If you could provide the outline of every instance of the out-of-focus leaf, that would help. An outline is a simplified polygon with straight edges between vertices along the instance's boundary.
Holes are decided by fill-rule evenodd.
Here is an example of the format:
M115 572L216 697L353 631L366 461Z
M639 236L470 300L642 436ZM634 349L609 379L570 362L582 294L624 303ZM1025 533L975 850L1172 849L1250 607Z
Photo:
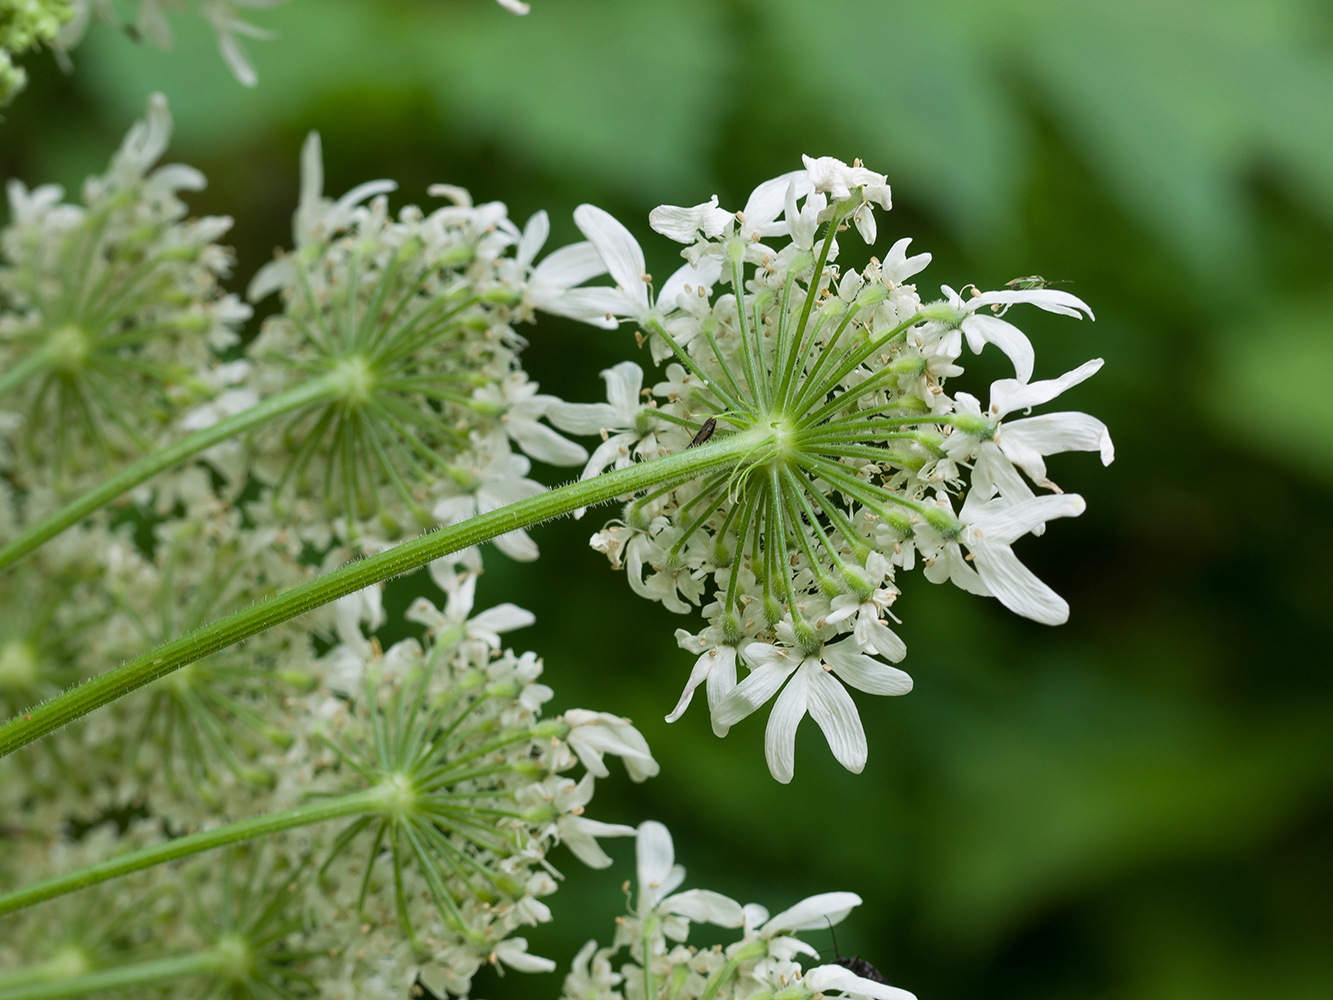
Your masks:
M847 144L926 195L967 236L1001 225L1016 202L1026 148L1026 105L1032 95L1083 148L1090 163L1147 226L1201 266L1236 261L1246 248L1244 184L1255 168L1268 167L1295 181L1319 209L1333 218L1333 51L1310 43L1314 7L1303 0L1130 0L1070 3L1066 0L955 0L926 4L895 0L826 0L817 10L796 0L756 5L789 55L784 64L818 76L823 111L842 131Z
M807 93L817 103L803 111L826 118L841 130L847 148L835 151L849 159L855 154L946 216L960 232L991 234L1011 222L1027 127L993 79L983 46L986 39L967 29L979 6L967 0L945 0L930 4L842 0L825 0L815 8L802 0L779 0L754 7L770 24L776 43L786 54L778 71L797 74L798 86L811 77L819 83ZM788 127L800 129L799 116Z
M1284 826L1333 775L1333 738L1327 731L1327 712L1236 721L1193 700L1155 698L1117 685L1075 663L1060 663L1057 669L1036 673L1008 699L948 706L929 734L939 753L941 790L931 806L941 812L929 818L921 887L928 922L954 936L985 941L1034 912L1147 864L1234 854Z
M425 91L442 114L478 142L496 143L548 170L579 174L619 195L661 199L667 191L696 192L705 181L707 154L714 138L728 66L727 45L717 6L701 0L678 0L669 4L627 4L614 0L567 0L538 7L526 18L515 18L489 2L386 4L358 0L298 0L271 12L269 20L279 39L249 46L261 83L253 92L238 87L215 54L213 34L199 18L180 19L176 49L163 54L109 30L96 30L77 53L82 80L106 95L128 117L138 110L148 92L161 88L171 96L180 145L209 152L230 146L240 136L287 123L299 124L303 113L320 98L358 89ZM439 121L425 121L421 127L439 129Z
M621 0L561 0L535 6L527 19L496 17L488 6L469 2L423 8L418 25L426 84L477 136L497 141L541 163L544 168L584 174L618 192L659 201L671 193L695 193L708 174L704 168L725 103L729 42L718 4L702 0L675 0L671 3L626 3Z
M1225 434L1243 444L1248 451L1270 460L1276 459L1327 482L1333 482L1333 303L1323 300L1276 310L1219 337L1215 345L1214 375L1204 390L1203 407Z

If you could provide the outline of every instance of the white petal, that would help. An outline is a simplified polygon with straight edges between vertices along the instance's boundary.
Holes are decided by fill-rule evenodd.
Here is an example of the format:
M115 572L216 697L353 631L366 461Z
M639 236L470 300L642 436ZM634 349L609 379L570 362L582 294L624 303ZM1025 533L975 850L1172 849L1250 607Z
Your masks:
M1069 607L1064 600L1023 565L1011 548L1006 545L982 545L973 550L975 554L974 564L981 579L1000 602L1011 611L1044 624L1053 625L1063 624L1068 619Z
M514 419L508 423L507 428L510 436L528 455L553 465L564 466L583 464L588 458L588 452L580 445L563 437L552 429L533 420Z
M503 633L535 624L535 614L512 603L503 603L480 613L471 619L468 624L473 628L495 633Z
M685 687L674 709L665 718L666 722L673 723L681 717L691 701L696 688L705 681L716 659L716 650L709 650L698 657Z
M807 664L813 664L816 670L820 669L817 661L807 660L797 671L774 703L765 732L765 756L771 773L776 780L785 784L791 782L794 772L794 756L796 731L808 708L808 691L809 685Z
M613 329L619 324L607 317L628 317L637 318L647 311L646 286L640 284L643 291L643 302L639 301L617 288L601 287L586 287L574 288L563 294L553 303L542 307L545 311Z
M861 652L853 636L825 646L823 652L824 659L835 673L846 683L867 693L881 695L902 695L911 691L913 682L910 676L902 670L884 664Z
M718 707L713 717L718 724L726 726L734 725L755 711L770 699L799 665L795 657L761 664L736 686ZM746 651L747 657L753 659L749 651L758 644L751 644Z
M845 688L827 672L817 668L809 673L808 705L810 714L823 732L834 757L849 771L859 774L864 768L868 753L866 736L854 703Z
M1011 323L994 316L973 314L964 319L961 327L973 352L979 354L986 343L993 343L1013 361L1018 380L1024 382L1031 378L1035 361L1034 350L1026 335Z
M529 277L530 283L569 288L606 273L606 266L594 245L586 240L557 249L545 257L532 271Z
M525 268L531 265L549 237L550 227L548 214L543 210L539 210L531 216L524 228L515 253L516 263Z
M793 201L806 196L814 189L808 171L800 170L790 172L763 182L753 190L743 210L746 228L763 236L778 234L763 231L783 213L789 189Z
M853 632L861 649L886 657L892 662L899 662L906 657L907 649L905 642L890 628L880 620L867 614L861 614L858 619Z
M1041 495L1027 501L1011 505L996 501L986 505L983 511L971 520L962 512L968 524L961 539L971 547L989 547L995 545L1007 545L1048 521L1056 518L1078 516L1087 508L1083 499L1079 494Z
M718 199L715 194L708 202L688 207L663 205L653 209L649 217L650 225L656 232L680 243L694 244L701 231L706 238L718 237L734 220L734 215L718 207Z
M592 435L604 430L620 429L622 418L622 412L608 403L583 404L560 401L549 406L546 415L550 422L560 429L570 433Z
M624 416L637 415L641 405L640 395L643 385L643 370L637 363L630 361L623 361L599 373L606 383L608 402Z
M575 223L600 254L611 276L621 289L637 301L642 297L642 308L647 308L647 290L644 282L645 264L642 250L632 234L615 218L600 208L589 204L582 204L574 212Z
M715 649L716 659L708 675L706 691L711 717L711 723L714 734L723 738L729 730L729 726L721 723L718 717L718 708L737 685L736 669L737 651L734 646L724 645Z
M536 544L524 530L517 530L497 537L493 540L497 548L506 555L519 562L534 562L539 556L539 550Z
M1002 425L999 445L1015 464L1021 465L1038 483L1045 479L1045 468L1041 456L1073 451L1098 451L1104 466L1114 461L1114 447L1105 424L1090 415L1078 412L1058 412L1022 419Z
M1095 319L1089 306L1079 298L1067 292L1049 288L1041 289L988 291L969 301L969 307L978 308L994 304L1007 305L1022 303L1035 305L1046 311L1079 319L1083 318L1081 314L1086 314L1089 319Z
M556 970L556 963L549 959L529 954L527 950L527 941L523 938L510 938L495 945L494 954L497 960L520 972L537 973L550 972Z
M989 498L997 491L1013 504L1034 498L1035 494L1015 469L1012 461L1000 447L993 442L982 442L973 468L972 489Z
M1093 359L1055 379L1045 380L1030 383L1020 374L1019 380L1005 379L991 383L991 410L1001 416L1019 410L1028 410L1034 406L1046 403L1095 374L1104 364L1103 359Z
M772 917L761 929L762 935L771 937L777 933L825 928L837 924L849 914L851 910L863 902L860 896L850 892L827 892L807 898Z
M720 277L722 264L720 258L709 256L700 259L697 265L686 264L676 270L662 287L657 300L660 308L665 312L669 312L679 307L679 299L686 287L711 289Z
M905 990L857 976L847 968L837 965L826 965L808 969L803 978L803 986L816 993L841 992L854 996L868 997L874 1000L916 1000L915 995Z
M696 889L676 894L661 902L660 912L680 915L694 921L705 922L718 926L731 928L740 927L744 921L744 911L739 903L717 892Z

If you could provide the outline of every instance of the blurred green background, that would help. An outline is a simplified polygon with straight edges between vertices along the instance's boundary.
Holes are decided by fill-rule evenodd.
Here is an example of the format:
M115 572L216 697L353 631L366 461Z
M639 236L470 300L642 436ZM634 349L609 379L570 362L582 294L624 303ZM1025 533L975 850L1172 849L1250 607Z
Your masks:
M261 80L251 92L231 80L202 21L179 18L176 49L163 55L104 25L93 29L66 77L45 57L27 59L34 81L0 123L0 174L73 186L102 164L152 89L167 93L179 125L172 155L209 174L196 210L236 216L237 290L289 235L300 141L309 128L323 132L329 194L382 175L402 183L398 203L424 200L426 184L446 180L508 203L515 218L548 208L558 243L577 238L569 213L585 199L612 210L640 236L656 274L675 267L674 251L645 224L654 204L700 202L715 192L734 208L758 181L798 166L800 152L862 158L893 181L896 209L880 221L881 251L902 234L936 255L920 286L1000 283L1033 272L1064 280L1097 310L1095 326L1024 313L1044 378L1103 355L1105 370L1061 402L1106 419L1119 453L1108 471L1084 454L1055 460L1055 478L1088 498L1088 514L1020 547L1021 556L1071 602L1070 624L1049 630L911 574L897 607L917 689L906 699L859 698L872 752L863 776L842 772L809 721L800 733L796 781L779 787L763 766L761 714L716 741L700 705L672 728L662 722L692 664L671 638L686 621L638 598L585 542L606 514L539 528L542 561L527 567L490 555L482 602L518 601L539 617L515 642L543 652L558 707L589 706L633 716L664 766L660 778L636 787L619 776L601 784L591 814L606 820L667 822L690 881L778 909L813 891L853 889L866 899L838 936L843 953L859 953L924 1000L987 998L1308 998L1333 996L1333 256L1333 6L1314 0L663 0L539 0L522 20L483 0L296 0L252 18L281 38L248 44ZM562 854L568 883L552 901L557 921L530 934L532 950L560 961L560 974L478 979L481 997L554 997L571 954L590 936L609 941L632 865L629 842L610 842L617 867L592 873ZM603 398L598 371L628 356L649 364L631 338L549 320L533 330L526 365L544 389L576 401ZM979 396L1000 366L973 362L967 378Z

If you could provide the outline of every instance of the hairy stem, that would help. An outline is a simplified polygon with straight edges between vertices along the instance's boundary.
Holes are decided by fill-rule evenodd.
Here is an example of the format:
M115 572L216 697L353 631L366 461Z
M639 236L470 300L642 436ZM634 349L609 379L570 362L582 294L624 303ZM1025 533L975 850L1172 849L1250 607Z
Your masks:
M194 954L154 960L120 967L101 970L68 978L53 979L12 989L0 989L0 1000L60 1000L133 987L150 985L188 977L214 973L224 966L227 957L214 948Z
M0 916L83 888L197 854L278 832L340 818L379 812L384 809L385 793L377 787L369 790L336 797L293 809L237 822L175 839L56 877L0 896Z
M98 486L28 529L0 549L0 571L84 518L150 478L224 441L242 434L285 413L329 399L339 390L333 378L318 378L297 386L206 428L193 432L174 444L141 458Z
M0 758L53 731L177 669L348 594L415 569L444 556L507 533L657 485L688 480L716 468L735 465L774 438L771 429L757 427L682 452L567 485L446 527L347 566L220 620L133 659L55 697L0 726Z

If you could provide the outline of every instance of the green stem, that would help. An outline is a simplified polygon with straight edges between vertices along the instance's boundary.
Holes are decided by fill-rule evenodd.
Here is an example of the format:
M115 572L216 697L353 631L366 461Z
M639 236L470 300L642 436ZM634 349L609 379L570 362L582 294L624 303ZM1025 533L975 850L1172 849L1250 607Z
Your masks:
M185 977L216 973L227 959L213 948L195 954L161 959L94 972L68 978L51 980L11 989L0 989L0 1000L58 1000L130 987L148 985Z
M0 758L7 755L53 731L177 669L348 594L405 573L451 553L536 524L663 483L686 481L712 469L739 463L775 436L770 428L757 427L694 448L570 484L438 530L347 566L220 620L122 664L42 704L0 726Z
M293 809L241 821L175 839L56 877L0 896L0 916L71 892L165 863L270 834L339 818L381 812L385 807L385 792L378 787L368 790L335 797Z
M9 393L35 375L51 362L51 353L49 348L34 350L16 364L0 375L0 400Z
M147 455L45 519L30 527L19 536L0 548L0 571L108 503L154 476L217 444L244 433L290 411L331 399L338 391L338 382L331 376L308 381L213 425L190 434L171 446Z

